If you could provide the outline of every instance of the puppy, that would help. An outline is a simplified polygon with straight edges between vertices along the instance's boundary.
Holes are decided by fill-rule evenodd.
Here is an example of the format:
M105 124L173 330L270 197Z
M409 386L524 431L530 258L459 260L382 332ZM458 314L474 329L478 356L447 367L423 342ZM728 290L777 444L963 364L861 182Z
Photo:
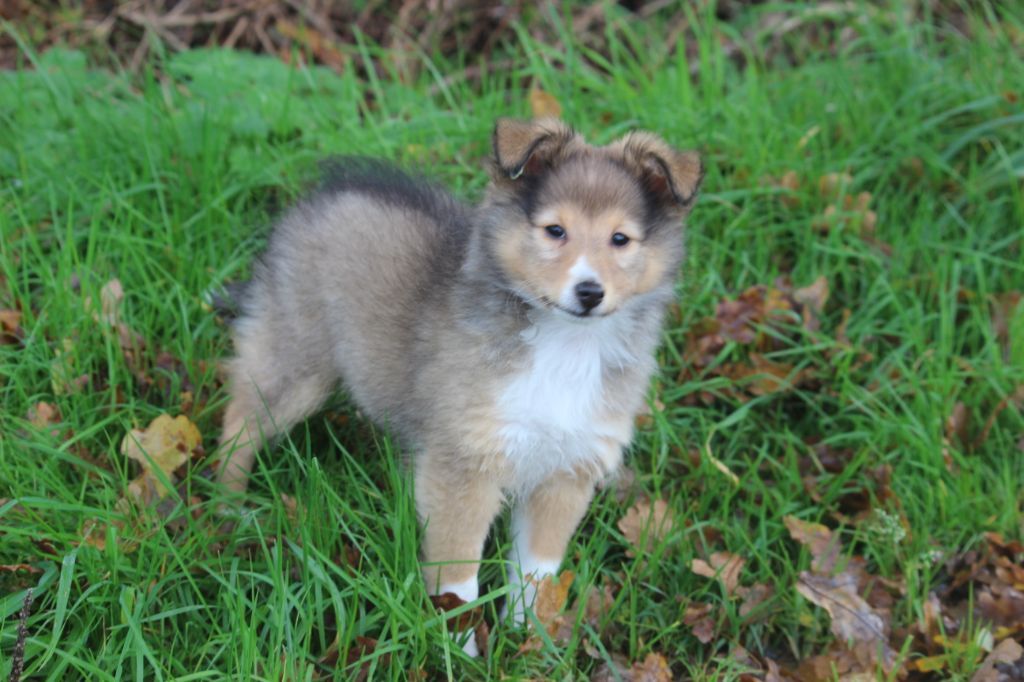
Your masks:
M374 160L342 158L321 190L280 219L243 298L234 330L236 356L229 363L230 400L224 420L220 481L233 491L244 491L257 447L315 412L340 381L363 412L390 429L414 458L416 507L424 528L423 575L430 593L451 592L468 601L478 598L478 563L491 524L507 499L512 505L513 547L508 580L521 587L510 610L520 621L535 596L534 580L555 572L599 480L618 468L656 366L654 353L683 256L682 221L693 205L703 174L698 154L676 151L652 133L634 132L604 147L594 147L559 120L498 120L493 134L492 182L480 207L466 207L442 189Z

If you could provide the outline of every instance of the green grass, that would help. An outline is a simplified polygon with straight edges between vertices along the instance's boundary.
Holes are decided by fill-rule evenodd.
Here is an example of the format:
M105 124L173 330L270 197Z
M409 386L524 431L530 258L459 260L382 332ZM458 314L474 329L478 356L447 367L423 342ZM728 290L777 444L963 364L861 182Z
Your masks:
M839 527L848 553L863 555L878 575L907 577L908 594L893 607L894 624L913 622L940 573L929 553L953 554L977 544L985 530L1021 538L1024 418L1018 405L1003 410L978 449L945 440L945 422L958 401L966 406L975 438L1002 398L1024 382L1024 324L1020 307L1007 349L995 339L988 300L995 294L1024 289L1024 61L1020 57L1024 14L997 16L978 10L968 16L974 39L880 10L834 55L808 53L799 67L762 61L771 34L743 42L753 61L739 70L717 51L716 32L737 30L696 15L698 43L665 59L661 20L608 28L609 53L594 55L552 16L569 48L562 53L521 31L514 66L474 82L441 80L460 65L430 61L417 83L403 84L390 74L364 83L355 66L375 50L360 46L342 76L239 53L200 50L157 58L139 78L100 72L73 51L25 52L25 68L0 75L0 308L21 307L24 343L0 347L0 564L29 563L42 573L0 574L0 676L7 676L24 586L36 586L25 656L27 676L57 679L307 679L337 632L343 659L358 635L377 639L372 678L401 679L417 668L435 676L579 679L602 663L582 652L583 629L569 645L516 656L526 634L508 626L493 626L490 658L469 661L451 644L419 581L416 525L409 477L387 435L362 422L341 396L333 405L347 424L314 418L264 453L251 492L252 513L226 538L213 532L217 493L196 467L186 492L206 499L195 519L183 503L168 513L174 529L144 518L110 531L105 550L80 542L89 523L114 521L114 505L136 471L117 451L124 434L162 413L179 413L185 388L195 397L186 408L212 453L225 400L215 365L230 352L228 332L204 304L205 291L246 275L275 211L298 195L323 156L353 152L389 157L438 177L467 199L480 196L492 123L498 115L530 115L522 78L530 77L561 101L564 117L595 142L607 142L631 127L647 128L705 155L708 177L688 229L689 256L679 290L680 317L666 333L653 397L666 406L638 436L628 459L639 493L666 500L678 520L649 556L631 559L617 523L631 503L601 492L566 558L578 586L612 584L618 597L604 616L600 651L640 661L652 650L666 656L678 677L736 680L742 669L728 661L732 644L784 661L822 652L830 640L827 618L793 589L810 556L790 539L781 518L789 514ZM723 395L710 406L691 405L685 396L724 388L720 377L679 378L689 332L725 298L784 274L801 286L823 275L832 288L819 333L792 333L773 359L817 371L818 384L740 402ZM842 228L823 234L810 226L828 203L813 189L820 175L846 171L854 177L850 192L871 192L881 248ZM688 570L705 548L733 551L748 560L741 581L775 586L758 623L744 625L719 585ZM143 366L159 387L146 391L111 335L85 305L115 276L124 285L123 321L147 340ZM812 438L851 453L845 471L821 476L820 499L813 499L801 481ZM905 519L907 535L899 540L878 519L836 524L850 492L868 489L868 505ZM681 621L690 598L717 605L718 633L706 646ZM494 614L507 536L500 527L482 576L496 591L481 600ZM792 207L762 178L791 170L805 180ZM57 404L63 420L40 431L25 418L39 400ZM704 456L695 464L686 453L706 445L740 479L736 485ZM59 392L59 373L93 378L85 389ZM161 349L181 360L182 372L153 368ZM871 478L882 465L891 467L891 496ZM835 340L845 310L851 350ZM967 659L949 674L967 680L975 663ZM289 516L282 492L297 500L299 520ZM723 361L744 357L745 349L729 346Z

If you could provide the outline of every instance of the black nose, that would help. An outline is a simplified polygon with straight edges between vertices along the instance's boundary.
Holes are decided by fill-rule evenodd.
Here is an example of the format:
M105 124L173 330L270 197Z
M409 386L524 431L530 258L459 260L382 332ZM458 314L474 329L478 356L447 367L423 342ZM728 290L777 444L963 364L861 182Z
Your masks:
M581 305L585 311L589 311L598 306L604 298L604 290L600 284L592 280L588 280L579 283L575 287L575 293Z

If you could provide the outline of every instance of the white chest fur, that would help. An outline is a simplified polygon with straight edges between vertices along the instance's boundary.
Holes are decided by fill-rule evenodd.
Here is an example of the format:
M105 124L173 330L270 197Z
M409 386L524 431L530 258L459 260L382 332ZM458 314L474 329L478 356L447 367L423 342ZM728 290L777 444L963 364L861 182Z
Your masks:
M501 432L506 456L513 469L516 481L513 487L523 490L558 469L570 470L581 463L605 468L612 463L599 461L609 455L598 443L603 436L623 437L606 422L605 383L607 373L636 360L630 345L628 318L623 315L591 320L576 320L553 314L543 314L522 334L530 353L523 368L513 376L499 397L499 410L504 425Z

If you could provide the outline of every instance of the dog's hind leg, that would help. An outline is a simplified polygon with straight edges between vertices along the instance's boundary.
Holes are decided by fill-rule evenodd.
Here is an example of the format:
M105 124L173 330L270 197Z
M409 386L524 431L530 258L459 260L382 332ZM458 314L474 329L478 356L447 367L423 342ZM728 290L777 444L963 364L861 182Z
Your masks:
M302 372L285 358L269 351L268 344L260 346L256 340L239 337L236 341L238 356L230 362L228 382L231 398L225 413L220 446L219 482L231 492L243 492L246 488L256 452L268 439L287 430L319 408L331 390L332 382L330 376L316 373Z

